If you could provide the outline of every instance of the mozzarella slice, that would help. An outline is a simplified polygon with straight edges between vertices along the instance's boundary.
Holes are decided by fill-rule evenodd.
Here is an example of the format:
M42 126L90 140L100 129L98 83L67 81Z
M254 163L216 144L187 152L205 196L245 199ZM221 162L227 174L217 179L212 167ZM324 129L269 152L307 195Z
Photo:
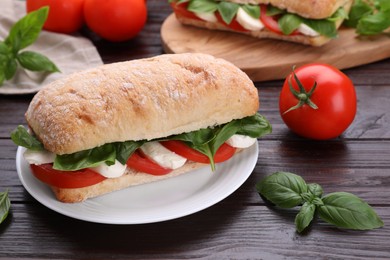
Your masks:
M184 165L187 159L181 156L180 156L166 148L158 142L154 141L150 142L148 142L142 145L140 148L142 151L147 157L161 166L165 168L172 169L176 169Z
M315 37L320 35L320 34L305 24L301 23L297 30L301 33L305 35Z
M199 18L201 19L212 23L216 23L218 21L217 18L214 13L203 13L195 12L194 14Z
M240 7L238 10L236 18L237 22L243 27L248 30L253 31L258 31L264 28L264 26L262 22L258 19L254 18L248 14L245 10Z
M39 165L43 164L50 163L54 162L55 156L55 154L45 150L41 151L36 151L28 149L23 153L25 160L29 162L29 164Z
M116 159L115 164L109 166L105 163L100 164L99 166L90 168L92 170L98 173L107 178L116 178L121 176L125 173L126 169L126 164L124 165L122 164L117 160Z
M235 134L226 141L227 144L233 147L238 148L246 148L252 146L257 140L258 139L247 136L243 135Z

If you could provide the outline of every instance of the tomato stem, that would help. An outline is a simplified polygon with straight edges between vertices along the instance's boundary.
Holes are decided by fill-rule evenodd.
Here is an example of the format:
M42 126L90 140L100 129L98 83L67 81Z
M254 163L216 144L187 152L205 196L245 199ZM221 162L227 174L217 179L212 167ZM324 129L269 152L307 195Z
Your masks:
M310 98L314 92L317 86L317 82L315 80L313 87L307 92L297 76L295 72L295 65L293 68L293 75L290 75L288 82L291 93L298 99L298 103L295 106L291 107L282 114L285 114L293 110L295 110L301 107L306 104L312 108L314 109L318 109L318 106L314 103L312 102ZM295 90L292 84L291 77L294 76L294 78L299 88L299 91Z

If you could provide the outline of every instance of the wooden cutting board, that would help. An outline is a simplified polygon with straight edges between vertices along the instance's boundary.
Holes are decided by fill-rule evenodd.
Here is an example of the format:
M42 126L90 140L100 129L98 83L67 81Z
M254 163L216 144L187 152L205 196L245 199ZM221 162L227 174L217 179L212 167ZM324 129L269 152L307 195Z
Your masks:
M223 58L231 62L247 73L253 81L262 81L278 79L283 79L291 70L293 65L299 66L307 63L316 62L322 62L334 65L340 69L348 68L369 63L390 57L390 37L383 35L371 37L357 38L353 29L341 29L338 38L331 41L325 45L320 47L314 47L274 40L262 39L255 39L247 36L229 32L216 31L212 31L189 26L185 26L179 23L172 13L164 22L161 28L161 35L164 51L170 53L200 52L210 54L220 58Z

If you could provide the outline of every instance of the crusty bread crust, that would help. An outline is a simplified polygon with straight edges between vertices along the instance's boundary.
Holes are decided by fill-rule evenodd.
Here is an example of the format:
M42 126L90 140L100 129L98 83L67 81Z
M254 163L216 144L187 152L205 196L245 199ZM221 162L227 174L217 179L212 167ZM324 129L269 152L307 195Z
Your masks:
M36 94L26 113L27 122L47 150L57 154L68 154L102 145L106 143L159 138L221 124L255 114L259 106L258 93L253 83L246 74L229 62L204 54L168 54L145 59L110 64L71 75L51 83Z
M226 1L244 4L270 4L281 9L287 10L288 12L297 14L303 17L313 19L322 19L330 17L337 9L347 4L351 4L353 0L228 0Z
M215 23L197 19L193 19L182 16L180 13L175 13L176 17L182 24L194 26L202 28L206 28L212 30L216 30L229 31L250 36L256 38L265 38L274 39L292 42L308 45L314 46L318 47L324 45L332 39L322 35L313 37L299 34L290 36L288 35L283 35L275 33L265 28L259 31L236 31L228 27L221 23L217 22ZM344 7L347 12L350 10L352 2L348 0L348 3ZM341 19L335 23L337 28L341 25L342 21ZM290 1L293 2L299 2L297 1Z
M169 178L181 175L188 172L199 168L205 166L211 167L205 164L197 163L189 161L183 166L169 173L169 174L157 176L135 171L129 168L123 176L117 178L113 178L107 179L97 184L90 186L82 188L67 189L54 187L54 186L51 187L57 199L62 202L68 203L72 203L81 202L89 198L91 198L106 194L115 191L121 190L128 187L137 185L144 184Z

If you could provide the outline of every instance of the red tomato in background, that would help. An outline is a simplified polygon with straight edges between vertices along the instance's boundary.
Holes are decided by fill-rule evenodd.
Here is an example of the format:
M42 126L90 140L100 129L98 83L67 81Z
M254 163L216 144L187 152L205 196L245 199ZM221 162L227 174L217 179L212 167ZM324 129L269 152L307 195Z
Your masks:
M299 88L294 78L293 73L287 76L280 94L279 105L281 117L286 124L292 131L301 136L313 139L322 140L334 138L338 136L344 132L352 122L355 116L357 108L357 102L355 89L353 83L346 75L336 68L327 64L314 63L305 65L295 70L295 73L302 84L306 92L310 91L317 81L317 87L309 98L319 109L314 109L305 103L299 108L286 112L288 110L299 103L299 99L295 96L290 89L288 81L291 79L292 85L295 90L299 92Z
M48 17L43 27L46 30L61 33L71 33L75 32L79 30L83 24L83 6L84 0L68 0L64 1L60 0L26 0L26 7L27 13L38 9L44 6L49 6L49 12Z
M85 0L84 5L84 18L89 28L101 37L107 40L114 42L126 41L136 36L142 29L146 22L147 14L146 0Z

